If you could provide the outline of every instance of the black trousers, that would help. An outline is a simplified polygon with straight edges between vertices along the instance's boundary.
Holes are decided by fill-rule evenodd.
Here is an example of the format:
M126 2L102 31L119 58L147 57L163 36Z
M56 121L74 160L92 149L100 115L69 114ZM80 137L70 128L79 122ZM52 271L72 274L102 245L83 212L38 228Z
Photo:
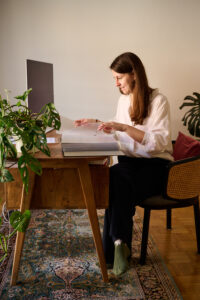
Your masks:
M123 156L119 156L118 159L119 163L110 168L109 202L109 208L105 210L103 237L103 245L105 257L107 263L113 263L114 257L114 240L120 239L127 244L131 251L133 219L135 212L135 206L141 201L147 197L158 194L162 192L165 179L166 170L166 166L170 161L158 158L134 158Z

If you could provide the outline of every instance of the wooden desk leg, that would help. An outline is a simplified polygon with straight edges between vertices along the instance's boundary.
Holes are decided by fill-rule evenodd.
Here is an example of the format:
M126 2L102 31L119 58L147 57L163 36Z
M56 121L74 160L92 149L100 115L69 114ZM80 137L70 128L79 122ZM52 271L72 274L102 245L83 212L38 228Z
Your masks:
M95 244L96 249L98 256L103 279L104 282L108 282L108 277L106 265L103 248L101 236L98 219L97 215L95 202L94 197L94 193L92 185L90 172L89 167L87 162L83 161L79 166L79 173L81 184L82 189L85 202L88 212L90 222L93 234L93 237Z
M13 262L11 279L10 284L11 286L16 285L18 274L21 256L22 251L24 242L25 234L26 233L21 232L17 232L16 242L15 247ZM22 213L26 210L30 208L30 204L33 190L35 179L35 173L29 171L29 190L28 195L25 191L24 185L23 184L22 190L20 208L20 212L22 212Z

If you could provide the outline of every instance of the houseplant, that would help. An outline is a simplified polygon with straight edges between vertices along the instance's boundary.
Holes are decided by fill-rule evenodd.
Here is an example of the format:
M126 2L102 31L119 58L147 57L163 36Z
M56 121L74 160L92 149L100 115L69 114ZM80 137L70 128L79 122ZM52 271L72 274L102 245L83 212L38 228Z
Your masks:
M0 182L5 182L12 181L13 179L12 175L6 167L6 162L8 158L13 159L17 158L17 153L16 148L12 141L13 136L17 140L21 140L21 151L18 161L18 168L26 191L28 191L28 168L40 176L43 171L39 162L34 156L34 151L38 149L50 157L50 152L47 144L47 140L45 131L47 127L59 130L60 126L61 126L60 117L53 103L49 103L43 106L39 113L32 113L27 104L27 98L32 89L29 89L19 96L14 98L18 100L16 104L11 104L7 93L7 99L3 99L0 95Z
M23 214L19 211L13 211L10 216L9 221L12 227L13 227L13 231L11 232L7 235L1 230L0 235L0 263L4 261L8 254L8 245L9 241L12 237L17 231L21 232L25 232L27 227L28 227L31 216L30 210L26 210ZM0 216L0 225L2 225L2 219Z
M189 133L194 136L200 138L200 94L196 92L194 92L192 97L189 95L184 98L184 102L183 103L179 108L181 109L186 106L190 107L190 108L184 115L182 119L184 127L185 126L187 126Z
M32 89L29 89L19 96L14 97L17 101L15 104L11 104L8 95L8 91L6 91L7 99L0 97L0 182L8 182L14 180L12 175L6 167L6 161L9 159L15 159L18 157L18 167L26 192L28 192L28 185L29 177L28 168L40 176L42 172L42 168L38 160L34 156L34 152L38 149L50 157L50 151L47 144L47 140L45 131L47 127L59 130L60 126L61 126L60 117L53 103L49 103L42 107L41 111L38 113L32 113L27 104L27 98ZM8 241L17 231L21 232L25 232L30 220L31 214L29 210L27 210L23 213L17 211L13 211L9 219L11 225L14 229L10 234L6 235L0 232L0 261L1 263L8 254ZM17 156L17 151L15 146L13 143L13 136L16 141L21 141L20 152ZM2 223L2 218L0 218L0 226Z

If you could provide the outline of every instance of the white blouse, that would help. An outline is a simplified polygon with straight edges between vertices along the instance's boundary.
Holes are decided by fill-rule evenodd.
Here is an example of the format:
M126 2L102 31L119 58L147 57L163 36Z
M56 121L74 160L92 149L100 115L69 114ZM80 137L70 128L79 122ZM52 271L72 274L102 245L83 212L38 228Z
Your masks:
M157 157L170 160L173 160L172 153L171 133L170 122L170 113L169 104L166 97L163 95L157 89L152 92L150 100L149 114L144 120L142 125L134 125L134 122L132 122L129 115L130 99L130 95L122 95L119 99L116 116L115 115L114 121L126 124L132 126L141 130L145 132L144 139L143 137L142 143L138 143L124 132L116 131L115 133L115 137L118 141L120 145L121 150L128 156L135 157L143 157L148 158Z

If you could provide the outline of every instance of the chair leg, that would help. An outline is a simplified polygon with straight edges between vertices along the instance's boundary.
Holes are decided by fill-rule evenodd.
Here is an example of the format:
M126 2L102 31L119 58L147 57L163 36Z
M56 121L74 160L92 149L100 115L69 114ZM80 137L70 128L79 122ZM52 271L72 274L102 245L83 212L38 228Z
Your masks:
M150 219L150 214L151 210L149 209L144 209L144 215L143 224L142 239L141 246L140 263L142 265L144 265L146 261L147 246L148 242L149 225Z
M167 229L171 229L171 212L172 210L171 209L167 209L166 213L167 225Z
M197 203L193 205L194 210L195 226L196 232L197 248L198 253L200 253L200 218L199 207L199 203Z

